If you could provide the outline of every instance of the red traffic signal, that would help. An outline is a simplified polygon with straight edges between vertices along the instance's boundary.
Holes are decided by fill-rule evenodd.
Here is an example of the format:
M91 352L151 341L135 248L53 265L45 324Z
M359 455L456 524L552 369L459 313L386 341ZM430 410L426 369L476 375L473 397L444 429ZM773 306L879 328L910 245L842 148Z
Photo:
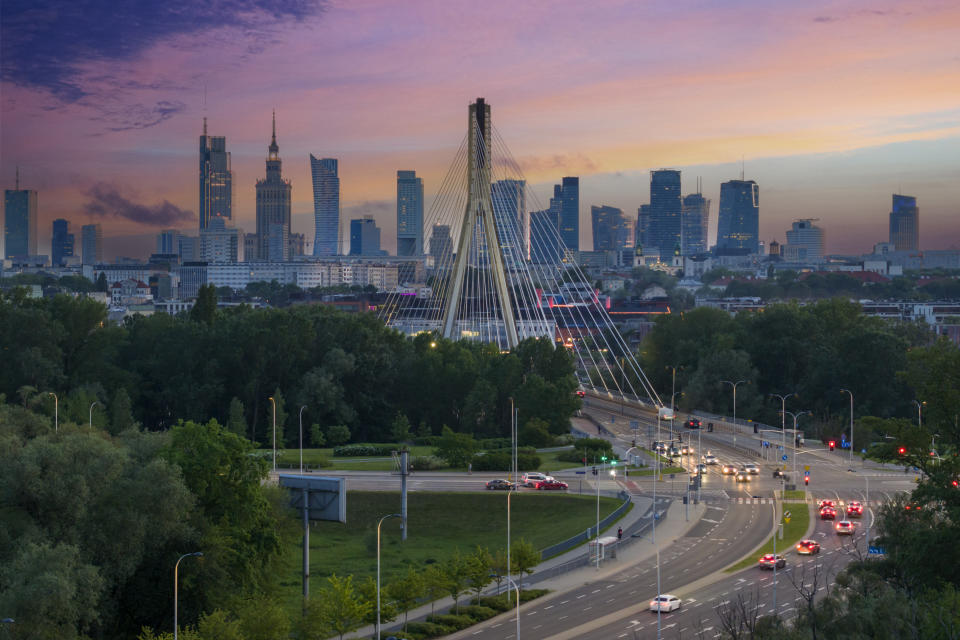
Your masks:
M900 456L904 456L906 453L906 448L902 446L898 448L898 453Z
M809 485L810 476L805 476L804 479L805 485Z
M832 440L828 442L829 449L830 451L834 451L835 447L836 444L834 440Z

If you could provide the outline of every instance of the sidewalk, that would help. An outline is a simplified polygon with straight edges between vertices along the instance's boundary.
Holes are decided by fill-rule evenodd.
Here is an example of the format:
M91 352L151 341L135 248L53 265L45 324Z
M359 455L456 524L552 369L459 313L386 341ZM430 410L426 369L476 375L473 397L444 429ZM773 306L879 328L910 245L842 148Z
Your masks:
M592 565L584 566L537 581L537 573L546 574L557 567L585 557L588 552L588 545L582 545L570 551L540 563L532 574L524 579L523 585L529 584L534 588L550 589L552 593L533 601L538 606L546 601L589 582L607 579L612 575L655 555L657 547L663 549L685 534L698 523L707 508L703 501L698 505L689 504L689 521L685 520L684 507L681 500L673 500L656 527L657 545L652 544L648 532L641 537L629 537L625 534L624 542L617 552L617 558L601 562L599 569ZM608 535L621 526L626 533L638 530L648 531L649 513L645 505L651 505L652 500L644 496L634 496L635 508L605 531ZM432 608L429 603L409 612L410 622L429 616ZM446 613L454 604L452 598L447 597L433 602L433 608L436 613ZM368 625L344 637L357 639L373 637L375 632L373 625ZM397 620L382 624L382 631L399 630L402 626L402 615ZM472 627L451 635L446 638L468 637L476 630ZM514 611L499 614L505 618L514 616ZM464 596L460 601L463 605L470 596ZM527 604L520 604L522 610Z

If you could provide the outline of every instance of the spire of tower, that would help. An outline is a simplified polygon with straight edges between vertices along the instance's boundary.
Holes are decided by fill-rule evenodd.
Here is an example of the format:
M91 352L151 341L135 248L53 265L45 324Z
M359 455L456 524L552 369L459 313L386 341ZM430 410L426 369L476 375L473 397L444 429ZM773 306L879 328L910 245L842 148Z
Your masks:
M272 117L272 138L271 142L269 146L269 154L268 158L271 160L275 160L279 159L278 153L279 149L276 139L276 129L275 110Z
M207 136L207 118L205 115L203 118L203 136Z
M15 190L19 191L19 167L17 164L16 169Z
M273 144L276 144L276 129L275 110L273 110L272 115L272 140Z

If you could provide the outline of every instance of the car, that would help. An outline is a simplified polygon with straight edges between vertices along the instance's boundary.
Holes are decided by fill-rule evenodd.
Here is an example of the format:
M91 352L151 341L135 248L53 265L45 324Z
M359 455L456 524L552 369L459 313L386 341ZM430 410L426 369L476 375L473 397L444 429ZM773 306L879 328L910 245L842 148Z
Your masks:
M662 443L656 443L655 446L655 451L659 454L666 454L668 451L668 447L666 444Z
M670 457L681 457L681 451L679 448L675 447L671 447L669 453Z
M759 475L760 471L758 465L752 463L748 463L742 466L750 475Z
M780 478L789 479L789 476L783 470L777 469L773 471L772 477L775 478Z
M692 446L688 445L683 445L680 450L683 455L687 455L694 454L695 452L694 448Z
M727 463L722 465L721 470L722 475L736 475L738 470L736 466L732 464Z
M521 481L524 486L535 487L538 482L549 480L553 479L545 474L537 472L529 472L522 475Z
M819 512L821 520L835 520L836 516L836 510L832 507L826 506L821 508Z
M863 507L861 503L857 501L851 501L847 506L846 511L847 517L854 517L858 518L862 517L863 513Z
M583 390L578 390L577 389L576 394L579 398L584 398L585 396L585 391Z
M736 482L750 482L751 478L749 474L739 470L735 478Z
M833 508L836 506L833 500L826 499L818 502L817 504L819 509L821 509L824 507L829 507Z
M650 611L669 612L679 609L683 602L676 596L669 594L664 594L656 597L650 601Z
M535 488L539 490L564 490L568 489L568 484L551 478L536 483Z
M853 535L855 531L855 526L853 522L846 520L841 520L835 524L835 530L838 535Z
M764 554L759 560L759 567L762 569L771 569L778 568L776 569L784 568L786 564L786 561L784 556L780 554L775 555L773 554Z
M720 460L714 455L709 453L703 457L703 462L708 465L718 465Z
M689 418L685 423L685 427L691 429L697 429L701 428L701 421L696 418Z
M818 554L820 551L820 544L813 540L805 539L798 543L796 546L797 553L801 555L809 555Z
M514 490L518 488L516 484L507 480L503 479L495 479L486 483L486 490Z

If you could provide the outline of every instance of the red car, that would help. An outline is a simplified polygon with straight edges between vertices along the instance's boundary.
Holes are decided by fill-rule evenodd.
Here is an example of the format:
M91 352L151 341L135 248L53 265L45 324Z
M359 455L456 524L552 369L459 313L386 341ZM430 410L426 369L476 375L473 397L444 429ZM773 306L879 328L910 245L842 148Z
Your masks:
M568 488L567 483L555 480L550 480L548 481L543 481L539 482L535 485L537 490L567 490Z
M797 553L801 555L812 555L820 552L820 544L813 540L806 539L797 544L796 547Z
M832 507L827 506L820 509L820 516L821 520L835 520L836 516L836 510Z
M862 517L863 511L863 507L861 503L856 501L851 501L847 507L846 512L849 517Z
M696 418L691 418L686 421L685 426L690 429L701 429L701 421Z
M833 508L836 506L833 500L827 500L829 499L825 500L822 500L818 502L818 508L830 507Z

